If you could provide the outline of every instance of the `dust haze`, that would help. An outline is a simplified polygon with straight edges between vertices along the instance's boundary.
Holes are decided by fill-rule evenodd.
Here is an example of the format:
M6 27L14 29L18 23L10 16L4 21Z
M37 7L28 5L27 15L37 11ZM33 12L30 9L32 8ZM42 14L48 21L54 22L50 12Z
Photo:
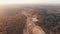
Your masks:
M33 4L16 4L12 5L0 5L0 33L3 34L60 34L60 5L47 5Z

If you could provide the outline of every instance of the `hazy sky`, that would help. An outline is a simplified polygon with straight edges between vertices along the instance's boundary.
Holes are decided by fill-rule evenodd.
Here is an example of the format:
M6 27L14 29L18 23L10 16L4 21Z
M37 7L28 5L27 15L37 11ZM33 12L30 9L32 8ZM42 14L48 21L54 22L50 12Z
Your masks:
M31 3L37 4L35 3L44 4L60 4L60 0L0 0L0 4L30 4L28 3L32 4Z

